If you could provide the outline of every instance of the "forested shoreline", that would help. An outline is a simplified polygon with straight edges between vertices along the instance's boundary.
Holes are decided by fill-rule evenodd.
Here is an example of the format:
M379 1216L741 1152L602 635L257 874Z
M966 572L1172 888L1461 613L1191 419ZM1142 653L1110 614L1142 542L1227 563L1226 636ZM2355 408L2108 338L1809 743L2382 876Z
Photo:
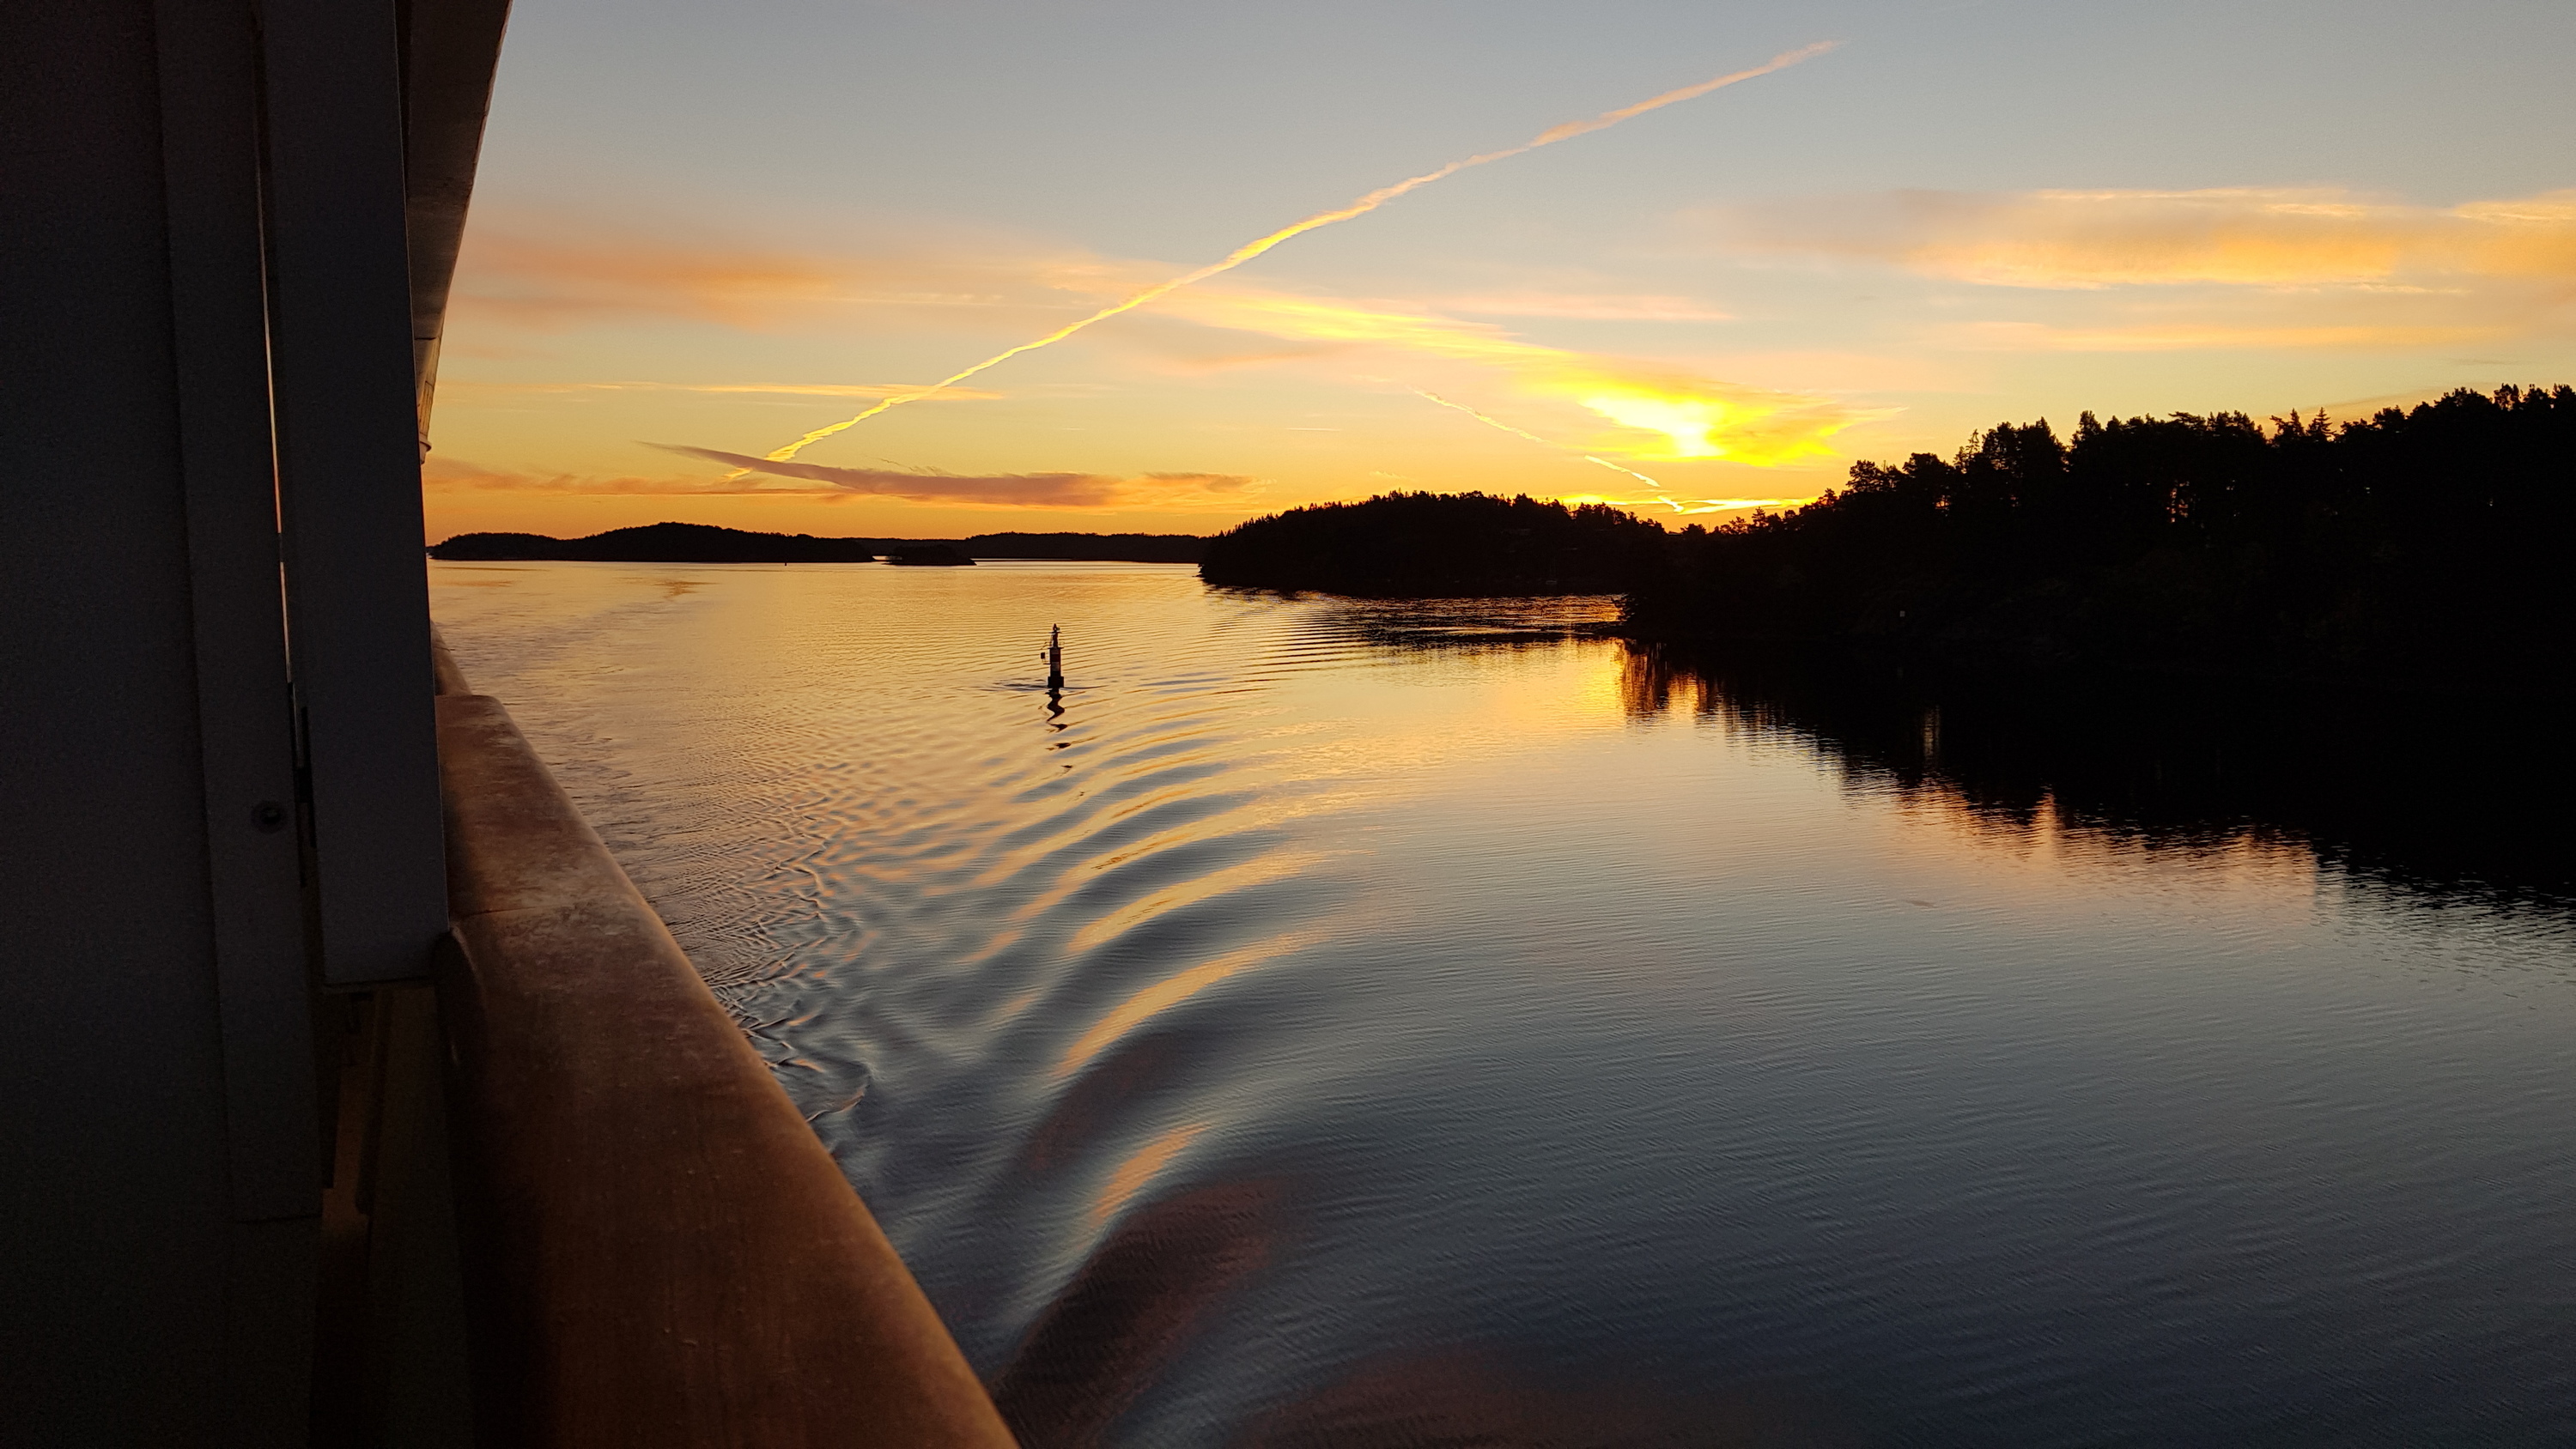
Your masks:
M1984 667L2145 669L2415 681L2472 680L2507 689L2555 688L2576 635L2565 557L2576 510L2576 388L2470 390L2349 422L2295 415L2259 423L2243 413L2100 419L2087 412L2064 438L2046 420L1979 431L1949 458L1919 452L1900 464L1856 462L1846 485L1803 507L1675 533L1612 509L1462 495L1411 494L1303 509L1251 522L1211 540L1201 575L1211 583L1394 596L1598 591L1626 594L1625 629L1634 637Z
M1806 507L1676 539L1665 567L1639 577L1629 594L1628 624L1645 637L1831 644L1966 663L2088 665L2427 678L2559 671L2576 632L2564 561L2576 494L2576 389L2468 391L2354 422L2292 416L2260 425L2242 413L2100 420L2087 412L2064 441L2043 421L1980 432L1949 459L1918 453L1901 465L1855 464L1848 485Z

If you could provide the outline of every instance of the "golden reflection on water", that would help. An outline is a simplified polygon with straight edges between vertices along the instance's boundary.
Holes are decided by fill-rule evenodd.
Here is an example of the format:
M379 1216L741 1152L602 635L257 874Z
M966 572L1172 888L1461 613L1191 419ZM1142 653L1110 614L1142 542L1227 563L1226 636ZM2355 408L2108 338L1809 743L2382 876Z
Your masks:
M1089 1209L1090 1220L1094 1226L1105 1224L1138 1195L1171 1160L1209 1129L1207 1121L1188 1122L1165 1132L1120 1162L1110 1175Z
M1235 866L1217 869L1103 914L1079 927L1067 940L1068 950L1089 951L1156 919L1189 906L1264 883L1288 879L1305 874L1335 856L1350 853L1315 850L1288 850L1275 852ZM1142 849L1161 848L1151 843Z
M2170 1442L2232 1443L2291 1394L2346 1403L2413 1372L2445 1403L2547 1417L2524 1363L2554 1361L2567 1294L2566 1049L2576 1000L2563 920L2486 903L2440 912L2356 889L2242 732L2119 707L2065 724L2046 698L1980 705L1699 666L1601 636L1610 601L1373 603L1212 593L1179 569L992 566L954 571L538 566L431 570L439 617L475 685L502 697L750 1031L1035 1446L1049 1433L1097 1443L1540 1443L1720 1441L1749 1384L1863 1416L1864 1443L1951 1424L1957 1443L2100 1444L2171 1425ZM1062 623L1073 687L1049 700L1033 656ZM2302 1341L2271 1307L2354 1328Z
M1227 980L1281 958L1324 938L1326 933L1318 928L1287 932L1223 954L1148 985L1118 1005L1075 1040L1054 1066L1053 1075L1060 1079L1074 1075L1104 1049L1150 1019Z
M1598 636L1617 611L1612 599L1402 602L1244 598L1239 620L1293 619L1286 647L1240 657L1249 693L1190 698L1128 719L1122 749L1155 753L1164 770L1219 763L1249 776L1238 800L1074 863L1019 897L1009 917L962 959L982 959L1016 944L1018 925L1060 910L1089 880L1143 858L1404 800L1456 771L1553 774L1624 731L1678 728L1714 736L1747 757L1819 762L1853 799L1885 802L1872 816L1882 849L1912 865L2022 899L2158 861L2187 868L2202 887L2266 893L2285 910L2305 909L2318 886L2317 854L2297 833L2255 824L2147 831L2068 808L2050 792L2012 799L1962 781L1945 768L1942 712L1927 706L1864 753L1777 700L1647 647ZM778 615L766 596L781 589L861 594L889 577L886 570L703 569L541 565L433 565L444 616L469 588L486 597L524 585L543 593L547 610L605 617L644 599L686 606L729 593L783 628L722 639L723 670L809 668L780 654L819 621ZM1180 910L1318 869L1346 849L1273 849L1187 877L1083 920L1064 946L1087 952ZM1188 779L1031 834L979 860L971 885L1013 881L1104 826L1199 798L1205 787ZM1058 749L1077 745L1103 705L1083 671L1126 631L1111 619L1090 621L1071 635L1076 686L1045 721ZM996 579L891 577L907 594L990 600L994 583L1039 593L1060 583L993 569ZM923 694L940 679L928 673L907 685L908 707L982 713L993 701L974 694ZM1037 620L1064 610L1038 601L1022 624L996 623L997 640L1043 636ZM760 721L743 719L741 744L758 740ZM994 663L1006 669L1020 649L996 648ZM1699 771L1701 758L1677 754L1676 767ZM600 659L590 669L624 669L633 661ZM1259 787L1293 778L1294 791Z

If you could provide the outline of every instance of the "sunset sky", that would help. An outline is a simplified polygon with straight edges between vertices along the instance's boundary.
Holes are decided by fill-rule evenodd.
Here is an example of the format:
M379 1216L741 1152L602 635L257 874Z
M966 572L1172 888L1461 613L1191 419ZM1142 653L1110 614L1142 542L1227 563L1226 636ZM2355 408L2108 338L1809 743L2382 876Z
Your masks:
M1005 529L1204 532L1300 503L1420 487L1613 500L1674 523L1816 494L1857 459L1951 450L1970 428L2080 413L2363 411L2465 385L2576 381L2576 5L2553 3L1700 3L1027 3L1023 0L516 0L443 356L426 491L430 538L489 528L572 534L668 519L825 534L942 537ZM748 473L738 470L904 389L918 389L1365 194L1822 42L1840 43L1798 63L1442 178Z

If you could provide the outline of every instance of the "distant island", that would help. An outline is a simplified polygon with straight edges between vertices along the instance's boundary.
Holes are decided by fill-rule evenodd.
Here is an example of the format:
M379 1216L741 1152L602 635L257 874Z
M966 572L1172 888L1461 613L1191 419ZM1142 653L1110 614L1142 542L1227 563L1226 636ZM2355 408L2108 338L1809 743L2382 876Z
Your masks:
M1395 494L1259 518L1209 540L1200 576L1213 585L1403 597L1593 592L1624 593L1624 632L1639 638L1995 668L2137 668L2315 678L2466 681L2519 692L2562 690L2576 639L2576 591L2567 584L2576 532L2576 390L2561 386L2468 391L2347 423L2294 415L2259 424L2243 413L2081 420L2065 439L2044 420L1976 432L1952 455L1853 464L1846 485L1803 507L1677 532L1613 509L1467 495Z
M872 562L878 554L873 540L814 537L810 535L751 532L706 525L664 522L566 540L538 534L486 532L457 535L426 549L431 558L449 561L567 560L572 561L686 563L777 563Z
M677 563L790 563L865 562L907 551L946 550L968 564L979 558L1111 562L1198 563L1207 540L1191 535L996 532L957 540L816 537L804 534L763 533L707 525L665 522L567 540L530 533L483 532L460 534L426 548L429 557L447 561L575 561ZM939 562L927 556L897 562Z
M1622 592L1660 565L1669 540L1661 526L1603 504L1575 507L1523 497L1415 492L1384 495L1359 502L1314 505L1252 520L1208 540L1199 573L1211 585L1388 597L1474 596Z
M1180 534L1004 533L978 534L956 544L974 558L1016 560L1099 561L1194 564L1201 561L1208 541L1204 536Z

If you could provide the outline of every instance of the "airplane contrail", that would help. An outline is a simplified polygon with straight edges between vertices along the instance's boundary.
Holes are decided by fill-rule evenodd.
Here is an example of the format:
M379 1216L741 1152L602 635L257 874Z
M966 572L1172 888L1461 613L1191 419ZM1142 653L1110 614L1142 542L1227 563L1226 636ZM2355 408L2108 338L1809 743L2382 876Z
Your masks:
M1032 341L1013 347L924 388L892 394L851 418L815 430L766 455L766 461L789 461L810 445L903 404L929 397L1010 359L1061 341L1095 324L1143 306L1170 293L1243 265L1297 235L1365 214L1412 191L1470 168L1507 159L1744 81L1779 71L1835 48L1841 42L1825 40L1775 57L1759 66L1726 74L1587 119L1560 124L1515 147L1475 155L1368 193L1342 207L1318 213L1238 247L1218 261L1149 287Z
M1408 388L1414 393L1441 406L1462 412L1487 425L1557 451L1569 451L1541 436L1500 420L1477 409L1420 388ZM1645 474L1594 455L1575 454L1583 460L1636 479L1657 490L1663 489L1664 485ZM1677 511L1681 505L1673 503Z

